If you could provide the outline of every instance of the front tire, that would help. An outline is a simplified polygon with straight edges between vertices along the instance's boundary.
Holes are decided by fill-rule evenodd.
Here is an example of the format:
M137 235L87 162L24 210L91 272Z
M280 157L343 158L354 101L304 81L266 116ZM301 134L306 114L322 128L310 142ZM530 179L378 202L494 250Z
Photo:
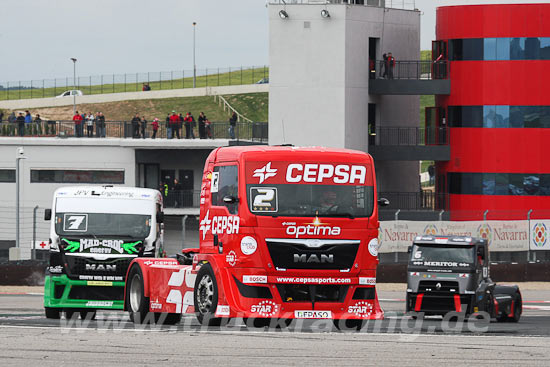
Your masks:
M148 322L151 318L149 310L149 298L144 296L144 287L143 274L139 266L140 265L134 265L131 269L128 276L128 282L126 298L128 303L128 309L130 313L130 320L137 324L142 324Z
M194 288L194 306L197 318L202 325L211 326L219 326L221 323L221 319L215 317L215 314L218 303L218 291L217 282L212 268L210 264L204 264L200 269L197 276Z
M45 315L47 319L60 319L61 315L61 310L57 308L55 308L45 307Z

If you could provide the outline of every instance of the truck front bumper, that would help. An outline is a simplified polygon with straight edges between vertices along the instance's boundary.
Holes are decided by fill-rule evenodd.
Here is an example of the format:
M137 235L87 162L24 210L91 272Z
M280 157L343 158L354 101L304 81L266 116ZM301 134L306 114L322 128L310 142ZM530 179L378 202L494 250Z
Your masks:
M103 309L122 310L124 302L124 281L98 281L76 280L70 279L66 274L61 275L48 275L45 277L44 298L44 307L51 308L67 308L90 309Z

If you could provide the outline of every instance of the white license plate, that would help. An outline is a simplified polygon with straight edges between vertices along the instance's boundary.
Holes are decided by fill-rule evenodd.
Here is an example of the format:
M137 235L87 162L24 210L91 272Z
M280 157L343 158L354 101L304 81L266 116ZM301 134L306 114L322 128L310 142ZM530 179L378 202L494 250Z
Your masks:
M304 319L331 319L332 317L332 313L331 311L311 310L296 310L294 313L295 318Z

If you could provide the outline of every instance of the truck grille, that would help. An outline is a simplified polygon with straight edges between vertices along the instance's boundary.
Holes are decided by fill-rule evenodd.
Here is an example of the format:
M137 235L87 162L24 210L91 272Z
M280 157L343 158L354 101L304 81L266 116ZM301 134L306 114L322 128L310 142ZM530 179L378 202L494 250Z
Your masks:
M459 287L458 282L454 281L445 281L423 280L425 281L420 281L418 291L420 293L459 293Z
M340 270L351 269L356 258L360 242L359 240L323 240L309 239L305 240L295 239L265 239L274 267L281 269L336 269Z
M124 287L93 286L73 286L69 294L69 299L88 300L124 300Z
M68 266L68 275L72 276L85 275L108 276L125 276L130 263L134 258L126 258L110 259L101 261L90 258L75 256L65 256Z
M323 302L343 302L346 296L349 286L319 285L297 285L277 284L277 288L284 303L285 302L316 302L314 303Z

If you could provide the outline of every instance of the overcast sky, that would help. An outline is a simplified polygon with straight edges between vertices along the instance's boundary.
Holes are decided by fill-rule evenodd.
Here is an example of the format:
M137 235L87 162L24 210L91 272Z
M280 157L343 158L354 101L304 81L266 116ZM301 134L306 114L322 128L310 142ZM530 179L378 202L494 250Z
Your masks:
M78 76L181 70L192 70L193 21L197 22L196 34L197 68L262 65L268 65L268 20L265 0L33 0L0 0L2 13L0 25L0 82L61 77L71 77L73 72L71 57L77 58L77 72ZM422 11L422 49L430 49L435 32L435 8L439 0L416 0L416 7Z

